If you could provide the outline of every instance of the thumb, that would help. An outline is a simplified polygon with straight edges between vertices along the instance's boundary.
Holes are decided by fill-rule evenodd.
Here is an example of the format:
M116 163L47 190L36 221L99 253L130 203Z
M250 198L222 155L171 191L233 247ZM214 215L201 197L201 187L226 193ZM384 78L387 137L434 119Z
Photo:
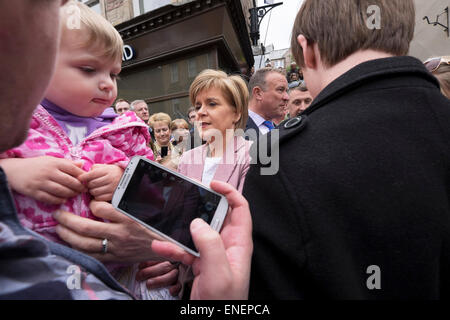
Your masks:
M81 168L82 168L84 164L84 160L76 160L78 161L73 161L73 164L78 167Z
M200 264L202 269L206 270L210 269L210 265L227 266L228 262L224 246L221 238L218 232L212 229L204 220L198 218L193 220L190 227L191 232L194 243L200 254L201 258Z
M91 170L97 169L102 167L105 165L101 164L94 164L91 168Z

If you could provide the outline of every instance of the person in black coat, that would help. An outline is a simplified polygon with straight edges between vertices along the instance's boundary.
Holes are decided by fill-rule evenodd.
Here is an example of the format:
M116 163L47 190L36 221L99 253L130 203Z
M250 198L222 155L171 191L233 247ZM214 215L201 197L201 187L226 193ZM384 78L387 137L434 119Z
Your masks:
M353 0L335 0L323 1L305 0L294 24L292 42L293 53L302 71L315 102L297 117L280 124L279 139L273 142L279 149L279 171L274 175L261 175L262 164L253 165L247 175L243 193L249 203L252 215L254 247L249 299L297 299L318 298L341 299L430 299L450 298L450 101L440 93L438 82L416 58L406 56L414 31L414 5L412 0L384 1L369 1L383 13L381 21L386 28L377 28L377 20L366 13L368 8Z

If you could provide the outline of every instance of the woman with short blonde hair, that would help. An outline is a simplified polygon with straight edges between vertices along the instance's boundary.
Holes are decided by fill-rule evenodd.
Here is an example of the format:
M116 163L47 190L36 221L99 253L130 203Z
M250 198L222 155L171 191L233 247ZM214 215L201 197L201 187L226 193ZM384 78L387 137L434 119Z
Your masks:
M213 88L219 89L229 104L235 109L237 113L241 115L239 120L235 124L235 129L239 128L244 129L248 118L248 107L249 91L246 82L239 75L227 75L225 72L211 69L206 69L197 76L191 85L189 95L191 104L195 107L195 99L199 92Z
M242 192L245 177L250 165L249 147L251 143L240 136L236 135L236 129L244 129L248 118L248 101L249 95L246 82L239 75L228 75L222 71L207 69L202 72L196 77L191 85L189 93L190 100L196 111L195 125L197 126L200 136L206 143L183 154L178 167L179 172L197 180L208 186L213 179L228 182Z
M156 157L156 161L161 162L163 158L170 155L173 149L173 145L170 141L171 135L170 125L172 120L168 114L162 112L153 114L149 119L148 124L152 128L155 138L153 145L153 151Z

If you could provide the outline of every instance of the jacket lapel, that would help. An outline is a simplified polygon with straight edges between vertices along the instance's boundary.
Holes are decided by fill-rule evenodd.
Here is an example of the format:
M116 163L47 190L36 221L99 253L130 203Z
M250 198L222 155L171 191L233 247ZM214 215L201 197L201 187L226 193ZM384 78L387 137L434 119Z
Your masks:
M232 148L233 152L228 151L229 155L228 154L224 155L221 162L218 166L216 172L214 176L214 180L224 181L225 182L229 182L233 174L237 167L238 161L238 154L241 148L245 147L245 141L243 138L235 136L233 141L233 145L228 148Z
M204 168L205 161L207 154L208 149L207 148L207 144L204 144L203 146L194 152L198 152L194 155L195 159L191 159L192 161L194 170L191 171L191 173L190 178L194 179L200 182L202 181L202 177ZM196 161L200 160L200 162Z

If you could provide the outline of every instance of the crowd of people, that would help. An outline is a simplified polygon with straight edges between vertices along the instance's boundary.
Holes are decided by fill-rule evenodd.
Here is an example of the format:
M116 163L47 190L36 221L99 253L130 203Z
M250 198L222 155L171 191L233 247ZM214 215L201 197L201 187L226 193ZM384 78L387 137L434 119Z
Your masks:
M338 299L449 298L450 278L445 271L450 267L450 57L436 57L423 62L407 55L414 32L415 14L413 0L377 1L390 28L369 29L362 19L361 7L353 0L304 1L294 23L291 48L299 67L292 64L289 75L267 66L254 72L247 84L242 76L209 69L200 72L189 88L190 107L184 119L172 119L167 113L152 113L145 101L117 99L117 77L120 72L123 42L118 32L103 18L78 1L46 1L24 0L0 3L0 26L22 41L0 35L5 45L0 51L1 105L4 115L0 129L0 258L0 299L133 299L285 299L330 298ZM170 242L158 241L146 228L115 210L109 202L131 157L144 156L207 186L227 197L230 209L220 234L199 218L191 222L191 234L201 257L194 257ZM267 140L279 170L267 176L262 169L269 165L257 152ZM80 10L81 28L68 28L66 6L75 4ZM74 290L67 283L67 270L73 265L83 271L82 285ZM33 59L24 59L32 49ZM374 276L367 270L378 270Z

